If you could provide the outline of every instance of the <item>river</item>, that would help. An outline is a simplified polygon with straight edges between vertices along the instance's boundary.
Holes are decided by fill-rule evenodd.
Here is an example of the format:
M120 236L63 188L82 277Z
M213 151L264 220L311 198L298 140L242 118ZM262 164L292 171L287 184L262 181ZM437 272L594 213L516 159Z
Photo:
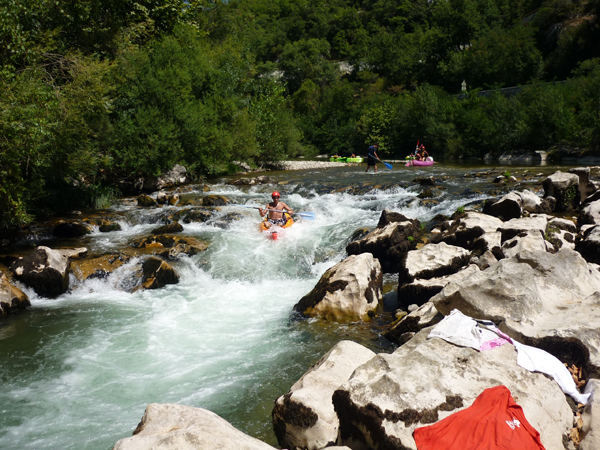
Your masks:
M258 211L232 206L223 207L223 212L240 212L243 218L225 229L204 223L185 225L183 234L211 241L207 251L193 257L185 257L173 264L180 276L180 283L160 289L127 293L119 288L132 270L131 263L120 268L105 280L94 279L79 284L72 276L72 290L56 299L39 298L31 289L23 288L33 304L28 310L0 322L0 448L4 450L110 450L118 439L132 435L148 403L176 403L206 408L222 416L243 431L278 447L271 424L272 401L286 392L299 377L340 339L352 339L378 352L391 352L395 348L379 334L390 317L386 313L370 324L325 324L317 320L299 321L290 319L293 306L312 289L326 269L345 258L345 248L353 232L360 227L375 227L384 208L427 222L439 214L451 215L459 206L478 204L498 188L492 176L463 178L463 174L496 169L495 175L508 171L518 176L529 170L527 184L539 188L543 174L553 173L559 167L489 166L437 164L430 168L407 168L399 162L392 170L364 173L365 166L268 173L274 183L249 187L236 187L226 184L226 178L210 181L211 194L226 195L233 203L260 206L269 201L271 190L280 191L284 202L297 211L313 211L317 220L300 220L276 242L257 232ZM102 213L119 217L122 231L94 233L72 246L85 245L95 254L117 250L156 227L156 209L143 209L122 204ZM432 175L445 187L432 202L416 198L421 189L411 182L415 177ZM386 292L396 289L397 275L385 275ZM55 242L43 239L36 244L52 246ZM200 190L189 195L207 195Z

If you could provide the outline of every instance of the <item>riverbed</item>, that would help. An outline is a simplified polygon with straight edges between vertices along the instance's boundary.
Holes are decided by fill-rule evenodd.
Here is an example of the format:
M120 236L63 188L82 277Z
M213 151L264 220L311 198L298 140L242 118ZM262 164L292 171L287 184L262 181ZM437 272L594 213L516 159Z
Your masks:
M135 262L127 263L107 278L79 282L72 275L70 291L56 299L39 298L31 289L20 286L33 303L30 309L0 322L0 446L3 450L84 449L110 450L118 439L132 435L148 403L177 403L210 409L243 431L277 447L270 416L274 399L285 393L300 376L340 339L352 339L378 352L393 352L394 346L380 335L393 313L393 303L371 323L342 325L294 319L291 308L312 289L326 269L346 258L345 248L356 229L375 227L384 208L430 224L439 215L450 215L460 207L478 207L488 197L513 189L531 189L539 193L544 176L569 167L545 166L454 165L437 163L429 168L406 167L396 162L393 169L365 173L366 165L249 174L244 176L268 175L272 183L240 187L227 184L233 177L208 180L209 193L197 184L185 196L224 195L233 203L256 207L266 205L273 190L281 192L281 200L297 211L310 211L316 214L316 221L300 219L275 242L258 232L258 211L237 206L221 206L221 214L240 213L225 229L214 222L185 224L183 234L210 242L207 250L199 255L181 258L173 264L181 282L161 289L127 293L122 288ZM95 230L91 235L68 244L87 247L92 255L117 251L156 227L166 209L176 212L183 206L143 209L128 200L98 214L116 218L123 230L104 233ZM435 176L437 189L432 189L434 198L417 198L424 188L414 179ZM519 180L503 186L493 182L495 177L508 171ZM65 244L43 236L28 245L61 245ZM395 290L396 274L385 275L386 292Z

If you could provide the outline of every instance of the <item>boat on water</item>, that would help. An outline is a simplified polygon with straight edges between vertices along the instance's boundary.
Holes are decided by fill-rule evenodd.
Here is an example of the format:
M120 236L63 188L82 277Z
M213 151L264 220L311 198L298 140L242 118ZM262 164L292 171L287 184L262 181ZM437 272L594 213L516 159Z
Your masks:
M330 162L342 162L357 163L361 163L365 160L361 157L330 157Z
M266 232L268 233L268 237L273 240L277 240L280 234L279 234L282 229L288 228L292 226L294 222L290 214L284 213L284 217L286 218L286 222L283 226L279 226L271 224L268 220L268 218L266 218L260 223L259 228L261 233Z
M434 165L434 161L432 157L428 157L425 161L421 161L416 159L409 159L406 164L407 168L409 166L430 166Z

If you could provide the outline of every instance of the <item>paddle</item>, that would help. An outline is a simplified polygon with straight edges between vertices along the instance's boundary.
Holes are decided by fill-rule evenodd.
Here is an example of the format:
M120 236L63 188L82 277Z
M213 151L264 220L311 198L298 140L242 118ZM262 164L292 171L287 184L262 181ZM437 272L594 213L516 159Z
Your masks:
M312 212L295 212L290 214L295 215L297 215L305 219L310 220L316 220L316 213ZM247 205L235 204L231 204L231 206L238 206L253 209L260 209L259 207L255 207ZM266 211L279 212L286 212L284 211L270 209L266 209Z
M386 168L392 170L390 169L394 169L393 168L392 164L386 163L381 161L377 156L369 154L369 156L376 158L378 160L384 164Z

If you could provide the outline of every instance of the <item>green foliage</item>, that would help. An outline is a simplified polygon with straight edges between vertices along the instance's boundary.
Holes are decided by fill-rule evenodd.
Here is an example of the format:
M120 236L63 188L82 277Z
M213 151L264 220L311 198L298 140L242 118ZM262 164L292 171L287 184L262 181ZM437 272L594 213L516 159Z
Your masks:
M464 206L461 206L457 208L456 213L457 214L461 215L464 214L465 210Z

